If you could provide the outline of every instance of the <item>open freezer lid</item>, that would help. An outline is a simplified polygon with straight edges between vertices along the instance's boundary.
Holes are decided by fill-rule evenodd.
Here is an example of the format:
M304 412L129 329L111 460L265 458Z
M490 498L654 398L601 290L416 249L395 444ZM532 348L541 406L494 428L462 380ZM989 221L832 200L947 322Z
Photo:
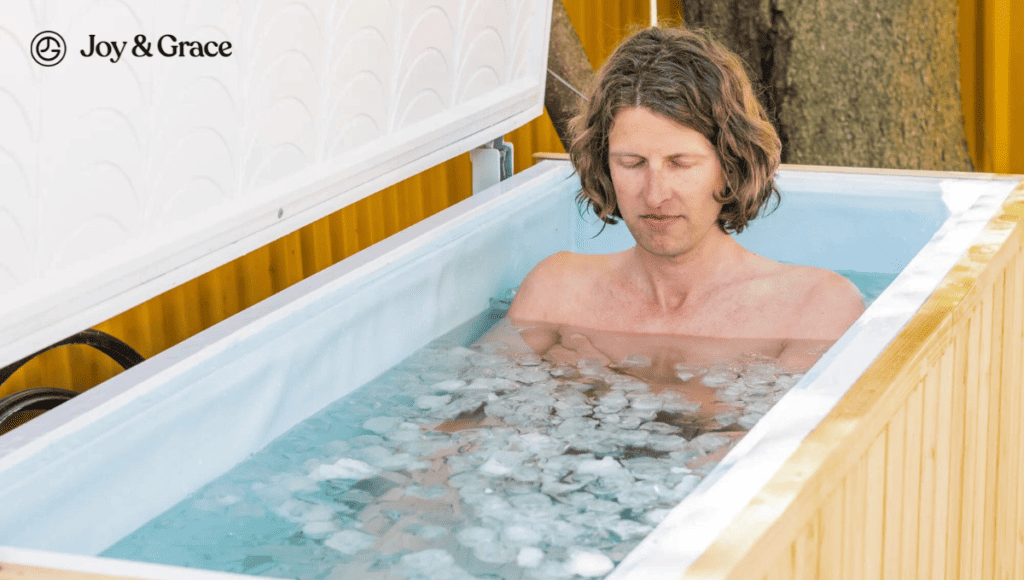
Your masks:
M503 135L542 114L552 0L266 0L259 2L166 0L76 4L12 0L4 3L0 53L0 332L0 367L119 313L388 186Z

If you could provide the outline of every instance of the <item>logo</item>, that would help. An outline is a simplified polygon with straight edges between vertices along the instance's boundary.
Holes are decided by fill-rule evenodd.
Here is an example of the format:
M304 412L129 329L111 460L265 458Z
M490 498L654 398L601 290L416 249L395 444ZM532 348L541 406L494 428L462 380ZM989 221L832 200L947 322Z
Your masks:
M30 53L35 62L42 66L50 67L60 63L63 59L67 51L66 43L59 33L51 31L44 31L37 34L33 39L30 46Z

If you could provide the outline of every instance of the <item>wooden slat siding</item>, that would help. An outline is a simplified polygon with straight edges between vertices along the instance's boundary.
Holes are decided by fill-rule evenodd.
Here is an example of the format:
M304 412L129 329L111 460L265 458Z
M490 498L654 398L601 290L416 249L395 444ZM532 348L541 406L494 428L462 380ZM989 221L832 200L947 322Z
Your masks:
M920 532L917 546L918 574L920 578L931 578L933 566L932 557L934 536L933 532L937 519L935 498L938 494L937 485L938 440L941 433L946 434L945 424L940 427L938 420L938 409L939 371L927 374L921 387L922 399L921 464L920 508L918 514L918 528ZM942 359L931 359L929 367L939 367ZM884 490L879 489L874 498L884 494Z
M902 523L902 509L904 494L903 484L905 472L904 453L906 446L905 424L906 426L905 407L900 407L887 425L886 464L885 470L886 478L884 497L874 498L885 503L884 523L883 576L884 580L899 580L903 578L900 567L901 557Z
M818 578L840 579L842 572L842 551L844 487L841 482L824 501L819 517L821 533L819 537L819 553L817 565L818 573ZM751 570L747 577L755 577L757 573ZM780 544L779 551L783 549Z
M849 533L844 533L844 562L848 562L845 568L847 578L864 578L864 573L866 556L865 549L866 536L864 532L867 521L865 508L869 499L867 495L868 472L866 460L857 463L851 474L847 477L846 492L846 512L844 516L845 523L844 530Z
M1002 391L999 401L999 424L1004 426L1004 434L1010 442L1020 441L1020 416L1014 414L1019 404L1020 387L1016 386L1008 366L1012 365L1014 348L1020 349L1020 345L1014 343L1013 324L1021 298L1014 294L1014 282L1020 274L1019 269L1020 255L1007 268L1007 274L1001 285L1006 297L1005 311L995 318L1001 332L1002 354L999 366L999 372L1002 379ZM1017 494L1008 494L996 508L996 519L994 545L995 554L1014 554L1014 520L1017 514ZM1017 450L1010 445L1001 445L998 456L999 470L998 485L1000 489L1017 489L1020 466L1017 460ZM1010 580L1013 568L1007 565L1004 558L994 557L994 569L992 577L1001 580Z
M947 531L950 526L949 498L952 486L952 473L954 463L952 453L954 392L960 391L953 388L954 349L948 347L939 355L937 365L932 361L930 366L939 370L928 375L935 377L937 394L935 445L936 450L935 488L931 506L935 513L930 554L932 571L929 577L939 579L943 577L940 572L947 569L945 560L947 552L948 538Z
M986 518L981 544L983 550L982 565L982 578L994 578L996 552L996 530L1000 520L1001 503L998 493L999 488L1008 489L1006 483L1000 481L1000 476L1007 466L999 461L1002 448L1000 435L1001 431L1009 431L1009 425L1001 418L1000 410L1004 393L1011 388L1001 382L1001 361L1004 348L1002 330L1005 294L1004 289L1007 270L1012 266L1012 259L990 287L990 306L984 311L983 326L983 343L987 348L983 349L984 376L988 383L989 397L987 445L987 471L985 475L985 500L984 511Z
M965 334L967 342L963 389L966 396L964 410L963 488L959 503L961 522L959 537L960 551L960 579L965 580L977 579L979 574L972 566L975 549L973 535L977 526L976 518L982 510L977 509L979 481L979 460L984 458L978 454L980 431L988 425L979 414L979 398L981 394L978 383L978 368L980 333L979 306L976 302L970 312ZM984 472L984 463L980 462L981 471Z
M905 538L918 538L918 517L921 511L922 500L921 487L921 449L923 400L923 379L910 395L906 409L905 437L903 451L905 455L902 512L900 571L900 578L919 578L918 543L905 541ZM862 574L855 578L865 578Z
M853 577L851 563L826 561L835 551L833 523L843 518L843 510L835 511L834 497L852 494L851 474L871 456L866 451L883 432L886 452L884 497L871 497L871 501L886 505L881 530L864 526L866 550L872 534L883 534L882 574L897 577L903 570L904 543L932 546L928 554L915 553L915 563L927 559L930 577L957 579L983 576L986 550L992 549L992 567L1006 570L1010 578L1024 577L1021 551L1022 506L1016 495L1023 491L1019 473L1003 485L999 462L1004 453L1015 452L1017 465L1024 465L1022 429L1008 427L1024 418L1019 392L1013 421L1000 420L998 397L1006 389L1020 389L1021 357L1003 358L1009 344L993 342L996 311L1020 337L1023 291L1017 290L1024 233L1024 183L1011 194L1000 215L989 222L978 238L912 320L765 486L682 577L687 578L754 578L762 576L778 554L789 552L808 523L819 518L822 524L821 555L815 571L819 578ZM934 479L911 491L907 483L908 443L914 424L921 430L926 423L937 426L929 436L922 430L920 449L935 449ZM991 505L1004 505L1012 496L1016 502L1016 515L1007 514L1006 528L1014 530L1013 550L985 542L986 530L997 523L987 511ZM934 511L931 529L904 530L905 500ZM1014 293L996 293L994 286L1013 278ZM926 478L928 461L919 461L919 478ZM926 401L935 406L934 421L927 419ZM920 405L911 401L920 387ZM993 444L1002 447L997 453L988 451ZM999 295L1004 306L992 306ZM1016 352L1024 340L1015 337Z
M865 525L863 533L865 534L864 573L860 578L882 578L884 546L885 539L883 533L885 517L885 503L877 499L884 496L886 481L886 437L884 432L878 434L868 449L863 462L869 475L865 485L864 495L865 501Z
M1007 572L1007 577L1013 578L1016 571L1024 570L1024 473L1024 434L1024 429L1019 418L1024 417L1024 345L1024 239L1021 238L1015 267L1014 286L1014 298L1011 302L1015 313L1012 322L1012 343L1006 346L1011 355L1009 362L1012 366L1004 372L1004 376L1009 376L1007 383L1014 391L1017 402L1014 422L1017 433L1016 463L1017 467L1016 473L1017 491L1013 497L1017 503L1015 520L1008 525L1013 532L1013 549L1015 556L1012 567Z

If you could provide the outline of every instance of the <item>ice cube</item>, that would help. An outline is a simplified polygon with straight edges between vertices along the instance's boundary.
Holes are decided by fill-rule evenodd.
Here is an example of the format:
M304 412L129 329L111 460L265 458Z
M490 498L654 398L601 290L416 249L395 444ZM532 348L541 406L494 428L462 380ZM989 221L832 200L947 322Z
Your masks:
M540 543L543 539L543 534L533 526L518 524L505 527L501 533L501 540L508 545L517 546L531 546Z
M313 521L304 525L301 532L306 536L315 539L319 539L324 538L340 530L336 524L330 521Z
M600 460L588 460L582 461L576 469L577 473L586 474L592 474L602 476L623 473L623 468L616 460L608 455Z
M355 530L342 530L334 534L324 541L324 546L331 548L343 554L350 555L373 546L376 541L374 536Z
M525 568L535 568L540 565L544 557L543 551L535 547L530 547L528 546L521 549L518 554L516 561L519 566Z
M376 475L380 470L362 461L344 457L339 459L333 464L319 466L310 474L310 478L317 481L332 479L364 479Z
M378 416L367 420L362 424L363 429L375 432L375 433L384 434L396 428L403 420L399 417L387 416Z
M716 388L735 383L739 377L739 373L731 369L712 369L702 377L702 381L705 386Z
M450 402L452 398L451 395L421 395L415 399L415 404L417 408L424 409L433 409L444 406Z
M566 566L569 572L573 574L585 577L595 577L604 575L608 573L613 569L614 565L611 559L599 552L588 550L578 549L571 551Z

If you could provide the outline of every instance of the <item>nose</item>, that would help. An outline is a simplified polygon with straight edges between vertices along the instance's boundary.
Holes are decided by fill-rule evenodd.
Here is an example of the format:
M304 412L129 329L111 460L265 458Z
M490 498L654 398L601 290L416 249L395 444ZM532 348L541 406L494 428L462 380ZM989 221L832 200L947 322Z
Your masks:
M658 208L671 194L671 188L665 171L661 168L651 166L648 171L645 190L645 200L649 207L654 208Z

